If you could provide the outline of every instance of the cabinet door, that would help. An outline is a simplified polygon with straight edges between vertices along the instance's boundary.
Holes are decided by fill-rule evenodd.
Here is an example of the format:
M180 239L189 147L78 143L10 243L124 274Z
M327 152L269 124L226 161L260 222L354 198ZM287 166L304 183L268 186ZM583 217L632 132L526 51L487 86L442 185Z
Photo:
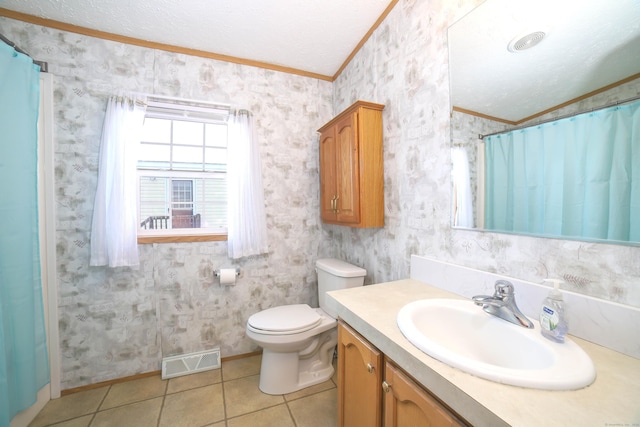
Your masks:
M453 414L390 362L385 361L385 380L383 384L384 394L384 427L396 427L463 426Z
M358 223L360 219L360 193L359 148L357 135L358 117L358 113L354 112L336 123L336 147L337 205L336 218L339 223Z
M332 127L320 134L320 183L321 217L322 221L335 221L336 217L333 202L337 195L336 184L336 148L335 127Z
M338 327L338 427L381 427L382 371L382 356L380 352L363 338L350 328L341 322Z

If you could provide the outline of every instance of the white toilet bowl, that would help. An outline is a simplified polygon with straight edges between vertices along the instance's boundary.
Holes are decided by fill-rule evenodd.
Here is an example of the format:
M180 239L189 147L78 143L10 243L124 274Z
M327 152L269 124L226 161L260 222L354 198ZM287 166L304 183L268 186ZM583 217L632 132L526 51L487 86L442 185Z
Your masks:
M319 308L314 309L304 303L271 308L255 314L249 318L246 332L248 337L263 348L259 389L268 394L286 394L323 382L331 378L334 372L332 362L334 350L337 343L337 321Z
M331 378L334 372L332 363L334 351L337 341L337 307L327 296L327 292L334 290L362 286L366 270L337 259L319 259L316 263L316 270L318 274L318 296L320 308L312 308L306 304L291 304L267 309L253 315L248 319L246 331L247 337L263 348L259 389L268 394L287 394L323 382Z

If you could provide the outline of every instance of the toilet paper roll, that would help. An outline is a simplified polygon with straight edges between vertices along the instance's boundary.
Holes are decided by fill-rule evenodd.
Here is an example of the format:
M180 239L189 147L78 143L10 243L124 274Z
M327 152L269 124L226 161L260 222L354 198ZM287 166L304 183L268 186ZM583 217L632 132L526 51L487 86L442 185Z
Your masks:
M234 285L236 280L236 270L234 269L220 269L220 284L223 285Z

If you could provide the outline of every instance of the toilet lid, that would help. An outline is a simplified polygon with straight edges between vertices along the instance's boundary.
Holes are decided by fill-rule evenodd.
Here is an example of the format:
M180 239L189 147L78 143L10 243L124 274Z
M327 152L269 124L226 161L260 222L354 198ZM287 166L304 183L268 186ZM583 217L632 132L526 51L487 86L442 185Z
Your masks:
M248 320L249 325L256 329L273 332L302 332L311 329L320 323L322 319L318 313L307 304L294 304L275 307L264 310L251 316Z

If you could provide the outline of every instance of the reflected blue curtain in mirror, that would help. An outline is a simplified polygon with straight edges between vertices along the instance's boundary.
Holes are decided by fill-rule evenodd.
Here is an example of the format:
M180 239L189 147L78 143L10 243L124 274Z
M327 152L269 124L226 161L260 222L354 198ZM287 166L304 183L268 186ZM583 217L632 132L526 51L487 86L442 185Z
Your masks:
M0 276L0 426L8 426L14 415L35 403L37 391L49 382L49 372L43 307L38 238L37 172L37 125L39 101L39 67L34 65L29 57L17 53L7 45L0 43Z
M485 229L573 237L627 241L640 241L640 101L604 109L548 123L485 138L486 170Z

